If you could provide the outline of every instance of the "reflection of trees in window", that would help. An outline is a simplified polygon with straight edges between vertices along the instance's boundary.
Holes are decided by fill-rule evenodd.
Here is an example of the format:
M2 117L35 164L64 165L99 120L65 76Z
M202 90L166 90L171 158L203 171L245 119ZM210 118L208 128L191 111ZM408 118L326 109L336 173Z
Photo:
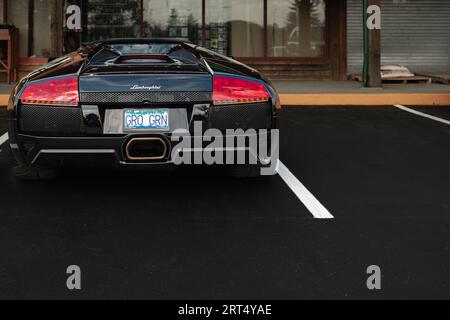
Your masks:
M109 2L102 0L83 0L84 14L87 15L85 20L87 24L86 31L83 36L85 41L90 41L109 38L136 37L139 33L139 22L140 0L122 0L119 2Z
M263 55L264 49L263 37L264 33L264 26L256 23L247 21L239 20L231 20L231 51L233 56L242 57L259 57Z
M237 57L262 57L264 54L264 0L208 0L206 3L206 23L205 30L206 36L205 43L207 48L220 53Z
M197 44L201 44L200 36L201 24L200 26L201 16L201 1L195 0L188 0L175 3L176 2L158 0L156 1L144 1L144 33L145 37L162 37L183 38Z
M194 16L193 14L189 14L188 19L188 34L187 36L183 36L183 38L185 38L189 37L189 40L194 43L201 45L201 37L200 32L201 28L197 20Z
M324 27L324 13L323 0L293 0L293 1L290 7L290 12L287 18L287 30L292 30L288 41L288 50L290 48L294 54L301 56L313 56L320 55L317 42L323 40L322 34L320 29Z
M310 13L311 7L311 2L309 1L294 0L290 7L290 11L291 11L288 15L287 30L292 30L288 40L288 50L292 50L294 54L299 55L309 55L311 39L311 17Z
M322 56L324 52L325 38L324 34L325 24L325 0L290 0L284 1L288 7L288 12L285 13L285 18L278 16L274 16L271 27L269 26L270 33L269 34L271 49L269 52L272 56L296 56L305 57Z

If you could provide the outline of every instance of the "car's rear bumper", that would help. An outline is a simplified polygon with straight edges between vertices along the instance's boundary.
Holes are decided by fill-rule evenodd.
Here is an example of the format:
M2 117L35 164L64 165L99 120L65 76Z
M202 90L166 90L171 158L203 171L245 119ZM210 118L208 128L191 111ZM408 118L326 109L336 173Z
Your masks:
M18 134L10 141L12 152L19 165L27 165L49 167L87 167L122 168L137 169L141 168L166 169L174 168L177 162L174 156L173 148L178 148L178 142L172 142L169 136L155 134L147 135L129 135L109 137L47 137ZM168 150L164 159L153 161L132 161L127 159L125 148L128 142L135 137L153 137L161 138L168 142ZM244 146L238 146L228 147L224 144L221 148L214 147L215 152L244 152L247 162L251 159L267 165L267 159L261 159L258 154L258 149L248 143ZM195 153L199 153L203 158L203 153L211 149L208 142L204 142L200 148L195 148L193 140L204 138L200 137L190 137L192 148L183 148L183 153L191 153L194 160ZM225 136L221 139L225 141L230 137L237 140L254 136L259 142L260 134L240 136L242 135ZM270 132L263 136L268 137Z
M17 134L15 143L11 143L11 149L16 159L20 164L42 166L60 167L69 166L85 167L94 166L117 166L120 162L122 157L121 152L123 141L123 137L48 137Z
M23 106L9 114L10 124L10 139L11 149L15 158L20 166L79 167L119 167L138 168L147 167L156 168L171 167L175 161L172 156L174 147L179 144L171 140L173 127L169 133L135 132L124 133L121 129L122 121L114 121L114 117L109 117L112 113L119 118L123 113L121 109L100 108L102 123L96 122L90 124L83 108L69 108L37 106ZM270 104L254 104L252 105L220 107L211 107L206 114L201 113L203 107L199 105L194 106L192 111L188 108L171 108L171 120L175 127L188 131L191 139L202 139L195 130L194 125L199 120L204 130L216 127L221 133L225 133L225 128L242 129L246 137L252 136L258 136L258 142L261 130L269 133L274 129L278 129L278 114L273 114ZM132 138L156 138L164 140L167 145L167 153L164 158L153 161L131 161L126 154L126 145ZM259 158L257 147L246 145L245 147L248 157ZM210 143L205 141L200 147L205 149ZM195 148L186 152L195 153L202 152ZM242 146L238 146L235 151L242 151ZM256 133L252 134L247 131L252 128ZM236 132L234 138L242 137ZM227 141L227 136L222 136L223 141ZM227 145L226 150L230 151Z

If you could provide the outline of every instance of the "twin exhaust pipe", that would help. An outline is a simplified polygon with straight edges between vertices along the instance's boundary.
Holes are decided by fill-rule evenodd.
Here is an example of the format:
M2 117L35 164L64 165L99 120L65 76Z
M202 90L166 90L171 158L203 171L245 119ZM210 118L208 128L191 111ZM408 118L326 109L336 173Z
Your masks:
M165 159L167 155L169 148L167 142L161 138L157 137L137 137L129 140L125 147L125 154L128 160L135 161L156 161Z

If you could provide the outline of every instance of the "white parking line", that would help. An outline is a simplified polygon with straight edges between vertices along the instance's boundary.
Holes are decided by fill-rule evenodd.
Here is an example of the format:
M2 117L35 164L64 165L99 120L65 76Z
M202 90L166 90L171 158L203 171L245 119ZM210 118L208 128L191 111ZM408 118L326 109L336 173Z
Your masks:
M314 196L289 170L281 161L278 161L277 170L278 173L283 180L296 195L305 206L316 219L332 219L334 218L330 213ZM4 133L0 138L0 146L5 143L8 139L8 133Z
M3 134L0 138L0 146L7 141L8 141L8 133Z
M278 161L277 171L280 176L284 181L296 195L305 206L316 219L331 219L335 218L331 214L314 196L289 170L281 161Z
M432 120L440 122L445 124L450 125L450 121L437 117L421 112L404 106L402 105L395 105L395 107L407 112L427 118Z

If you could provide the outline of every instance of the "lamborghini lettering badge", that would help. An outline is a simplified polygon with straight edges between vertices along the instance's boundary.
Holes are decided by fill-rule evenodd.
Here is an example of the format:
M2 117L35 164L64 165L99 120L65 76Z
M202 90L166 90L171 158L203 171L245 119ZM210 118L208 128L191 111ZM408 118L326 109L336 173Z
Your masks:
M131 87L130 90L149 90L147 91L155 90L159 90L163 87L159 85L145 86L144 86L135 85Z

